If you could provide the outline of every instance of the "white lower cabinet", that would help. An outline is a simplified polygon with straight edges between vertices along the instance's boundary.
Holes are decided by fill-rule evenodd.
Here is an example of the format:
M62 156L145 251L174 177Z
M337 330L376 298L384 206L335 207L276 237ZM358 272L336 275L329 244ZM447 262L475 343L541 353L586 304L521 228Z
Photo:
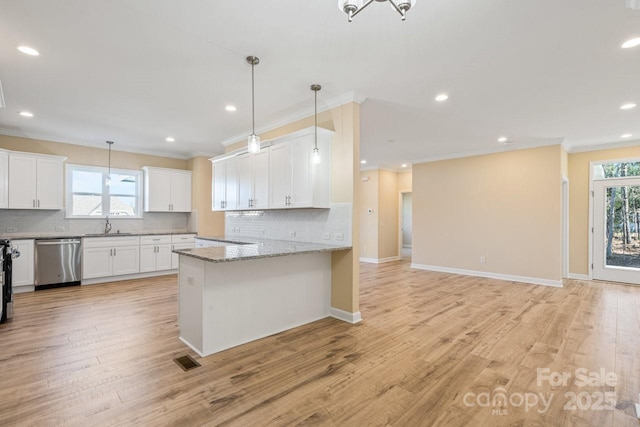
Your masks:
M172 250L190 249L196 247L196 240L194 234L186 234L184 235L173 235L171 240L172 242ZM179 269L179 255L171 252L171 269Z
M12 285L15 291L20 292L20 287L25 286L34 286L34 240L12 240L11 245L17 248L20 252L20 256L12 260Z
M140 239L140 272L148 272L168 270L172 268L171 235L163 235L159 236L142 236Z
M135 274L140 272L140 240L138 236L129 236L125 237L107 237L87 238L83 239L83 255L82 259L83 275L83 279L89 279L122 275Z

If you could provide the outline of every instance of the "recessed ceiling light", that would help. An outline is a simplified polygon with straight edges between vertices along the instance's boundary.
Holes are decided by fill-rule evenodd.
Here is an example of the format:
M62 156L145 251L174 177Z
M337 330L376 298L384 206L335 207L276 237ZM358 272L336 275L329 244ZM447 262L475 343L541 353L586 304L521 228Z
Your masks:
M633 136L632 134L627 134L629 133L621 135L621 138L629 138Z
M166 138L166 141L169 142L175 142L175 138L170 136Z
M435 97L435 99L436 101L441 102L448 100L449 96L446 94L440 94Z
M365 160L361 160L360 164L361 162L361 164L365 164L368 162Z
M27 55L34 56L39 56L39 52L35 49L27 46L18 46L17 49L21 52Z
M635 47L640 46L640 37L638 38L634 38L627 41L621 45L621 48L626 49L632 48Z
M499 138L498 137L498 142L504 143L508 142L508 138L503 136Z
M235 106L231 105L227 105L225 108L226 111L233 112L237 111L237 108Z
M634 103L628 103L621 106L620 109L625 110L627 110L632 109L636 107L636 104Z
M18 113L23 117L31 118L34 117L34 114L28 111L22 111Z
M406 164L402 164L401 167L404 168L408 167L408 165Z

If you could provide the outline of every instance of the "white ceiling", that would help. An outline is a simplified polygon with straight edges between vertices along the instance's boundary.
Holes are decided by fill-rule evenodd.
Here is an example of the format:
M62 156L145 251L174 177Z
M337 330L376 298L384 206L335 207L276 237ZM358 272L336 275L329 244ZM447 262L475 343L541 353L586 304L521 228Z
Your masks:
M619 46L630 37L640 37L640 10L627 9L623 0L418 0L404 23L387 4L374 3L349 24L334 0L186 0L0 0L0 74L7 108L0 109L0 133L12 134L103 147L106 139L117 141L114 149L186 157L196 154L212 155L224 151L221 143L250 133L250 67L244 60L250 54L262 59L256 70L256 125L259 130L313 109L312 82L324 85L318 100L321 109L351 93L362 99L361 151L369 166L397 169L400 163L560 143L572 149L620 142L623 132L640 136L640 107L626 112L618 109L624 102L640 102L640 47L623 51ZM40 57L29 57L17 52L16 46L25 44L40 50ZM448 102L438 103L432 99L441 91L451 94ZM495 140L503 134L515 142L505 147ZM24 109L37 115L27 120L16 113ZM227 103L237 105L238 111L230 114L223 109ZM168 135L176 137L176 143L164 142Z

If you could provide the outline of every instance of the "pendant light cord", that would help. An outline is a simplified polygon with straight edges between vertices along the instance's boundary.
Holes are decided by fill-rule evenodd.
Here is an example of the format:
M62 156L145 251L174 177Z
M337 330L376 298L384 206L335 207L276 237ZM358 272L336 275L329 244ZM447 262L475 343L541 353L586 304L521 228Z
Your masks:
M318 90L314 91L315 99L314 98L315 112L315 116L314 114L315 120L315 150L317 150L317 91Z
M253 60L251 64L252 76L252 134L256 135L255 134L255 97L254 76L254 62Z

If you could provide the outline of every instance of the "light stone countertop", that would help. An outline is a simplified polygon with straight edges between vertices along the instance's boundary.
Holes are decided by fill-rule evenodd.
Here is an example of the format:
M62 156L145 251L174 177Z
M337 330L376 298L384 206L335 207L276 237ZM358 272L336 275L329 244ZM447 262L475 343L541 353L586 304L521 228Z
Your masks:
M247 238L203 237L197 236L208 240L221 241L235 243L227 246L198 248L193 249L175 250L173 252L178 254L216 263L257 259L263 258L315 253L348 250L353 248L349 246L330 245L311 243ZM238 242L240 239L243 243Z
M158 235L172 235L191 234L195 235L196 233L183 230L142 230L144 231L128 232L119 233L117 232L112 232L108 234L100 233L84 233L62 232L34 232L12 233L4 233L0 235L1 239L15 240L36 239L34 240L51 239L101 237L120 237L135 236Z

